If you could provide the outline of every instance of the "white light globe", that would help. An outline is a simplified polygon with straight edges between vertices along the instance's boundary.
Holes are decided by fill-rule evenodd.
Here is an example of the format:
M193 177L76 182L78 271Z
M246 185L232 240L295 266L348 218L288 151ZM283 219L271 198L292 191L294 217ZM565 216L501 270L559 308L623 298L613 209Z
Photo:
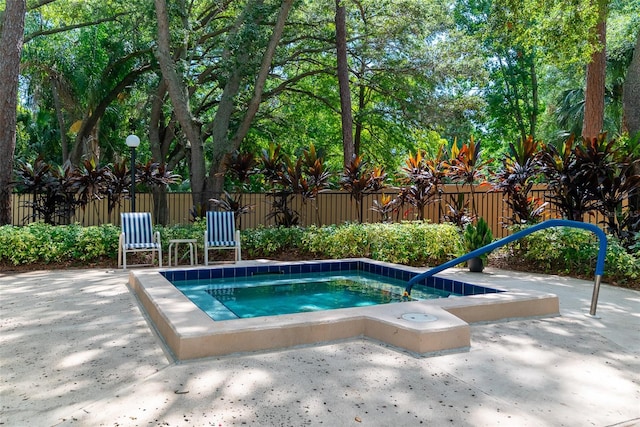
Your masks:
M132 135L127 136L126 141L126 145L131 148L135 148L139 146L140 142L140 138L137 136L132 134Z

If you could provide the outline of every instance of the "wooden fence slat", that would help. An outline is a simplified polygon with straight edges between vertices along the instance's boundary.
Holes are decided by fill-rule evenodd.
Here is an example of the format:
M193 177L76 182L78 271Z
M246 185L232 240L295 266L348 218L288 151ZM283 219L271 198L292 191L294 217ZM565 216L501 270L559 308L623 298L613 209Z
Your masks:
M299 196L294 197L292 207L300 214L300 226L337 224L348 222L357 222L359 218L358 207L348 193L340 191L327 191L319 194L316 200L305 201ZM492 230L495 237L505 237L509 231L503 227L504 218L508 218L511 214L503 199L502 193L490 192L476 188L474 198L479 216L485 218ZM85 226L112 223L119 226L120 212L129 212L129 200L122 200L119 206L109 215L107 207L107 199L92 201L84 210L77 208L70 222L77 222ZM273 199L268 193L244 193L242 203L253 207L250 213L240 217L240 228L245 229L255 228L261 225L275 225L274 219L267 219ZM460 193L469 201L471 194L469 186L444 185L442 197L425 206L425 220L435 223L441 222L443 213L447 211L447 204ZM168 225L187 224L192 220L190 212L192 205L192 193L168 193L167 198L169 217ZM29 194L13 194L12 209L14 225L23 225L32 221L30 208L24 206L34 198ZM380 215L371 209L375 200L380 200L383 195L396 195L398 190L388 189L377 193L365 195L361 206L364 222L380 222ZM136 193L137 210L141 212L153 212L153 198L151 193ZM417 217L415 209L406 205L399 216L399 220L412 220ZM545 199L546 185L537 185L532 192L533 197ZM559 212L553 207L549 205L545 211L545 219L559 218ZM586 218L589 223L599 224L603 219L600 213ZM396 213L392 219L396 221Z

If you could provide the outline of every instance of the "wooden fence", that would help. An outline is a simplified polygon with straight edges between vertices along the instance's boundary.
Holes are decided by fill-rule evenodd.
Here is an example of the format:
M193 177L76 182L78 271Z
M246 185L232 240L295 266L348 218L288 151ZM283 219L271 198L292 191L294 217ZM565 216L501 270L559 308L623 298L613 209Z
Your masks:
M383 195L395 196L396 190L388 190L365 195L362 204L359 208L347 192L329 191L320 193L316 200L304 202L301 197L295 197L291 206L299 215L299 226L337 224L348 222L357 222L361 213L364 222L381 222L381 215L372 209L375 200L380 201ZM505 218L511 217L511 213L504 202L502 193L489 192L481 188L476 188L473 193L477 213L487 221L496 237L505 237L509 232L503 227ZM129 200L123 199L118 207L109 214L106 200L97 200L92 202L83 209L76 209L69 220L86 226L111 223L119 226L121 212L129 212ZM254 228L260 225L274 225L274 218L267 219L274 198L268 193L244 193L243 198L243 205L249 205L253 208L248 214L240 216L239 225L241 229ZM448 212L448 204L457 199L459 194L470 202L472 194L468 186L445 185L442 197L425 207L424 218L434 223L442 222L444 213ZM169 215L168 225L179 224L188 224L193 219L190 213L192 206L192 193L169 193L167 196ZM13 225L22 225L42 218L32 215L32 211L28 204L34 196L27 194L13 194ZM148 193L136 193L136 210L153 212L153 196ZM418 217L415 208L405 204L400 211L392 215L392 221L413 220ZM534 188L532 197L545 200L546 187L542 185ZM545 219L559 217L558 211L548 205L544 215ZM588 218L589 222L598 224L602 219L599 215Z

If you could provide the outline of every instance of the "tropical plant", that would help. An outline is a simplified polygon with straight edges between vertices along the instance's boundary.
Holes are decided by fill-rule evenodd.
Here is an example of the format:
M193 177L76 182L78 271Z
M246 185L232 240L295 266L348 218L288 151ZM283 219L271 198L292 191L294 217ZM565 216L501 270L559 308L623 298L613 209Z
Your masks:
M594 209L601 213L604 218L603 222L608 232L627 244L631 244L632 236L631 232L638 229L635 222L640 220L640 213L634 212L630 208L623 209L623 203L640 191L640 175L635 174L636 166L640 164L640 157L636 156L633 152L626 154L621 150L616 140L606 141L606 134L601 134L596 138L583 139L583 144L576 147L575 152L576 158L577 178L589 182L588 187L594 203Z
M48 165L40 155L33 164L23 161L18 161L14 173L17 191L25 193L30 193L32 197L31 201L25 202L25 206L31 209L31 214L22 219L24 223L42 219L45 223L53 225L58 223L67 224L73 215L78 204L70 187L73 180L73 175L69 164L67 163L64 168Z
M516 224L535 223L539 222L548 203L544 202L530 195L532 189L539 172L540 167L538 162L539 152L542 142L534 140L533 136L529 136L525 139L521 139L517 144L510 143L508 152L502 162L502 166L493 177L493 190L502 192L504 201L510 209L511 217L504 218L505 226Z
M416 208L417 220L424 220L424 208L431 202L433 202L438 194L438 186L439 180L433 172L436 168L436 164L431 164L431 168L427 163L423 157L423 152L419 151L414 155L410 155L406 161L402 171L404 175L403 183L406 185L405 189L406 201Z
M315 200L319 192L328 187L330 174L324 167L323 158L318 156L315 147L311 144L309 150L304 150L301 157L294 161L290 156L281 153L280 145L270 144L269 148L262 151L261 162L261 171L264 177L274 186L270 197L274 198L271 211L266 217L275 219L277 225L289 227L299 224L299 213L291 207L296 194L301 196L302 203Z
M151 187L164 187L181 181L182 177L167 169L165 165L160 163L149 160L146 164L140 165L141 164L136 165L136 184L140 184Z
M398 209L398 199L393 197L389 195L382 194L380 201L374 200L372 204L371 210L378 213L380 217L381 222L385 223L387 222L391 222L393 212Z
M356 156L344 169L340 182L341 187L350 193L351 198L355 201L358 208L359 222L363 223L363 214L362 202L366 194L375 192L384 188L387 175L382 168L376 167L370 169L367 162L360 156Z
M124 198L123 196L128 193L131 186L131 175L129 169L128 169L126 160L122 160L121 162L112 164L111 173L108 177L109 181L106 188L108 210L108 214L111 215L115 208L119 206Z
M493 234L487 222L481 216L477 221L475 225L472 223L467 224L463 233L463 240L466 251L471 252L490 244L493 240ZM488 257L488 252L479 256L485 265Z
M226 190L224 193L224 198L216 199L209 199L214 209L229 212L234 212L235 221L238 225L241 224L241 219L242 215L248 214L254 207L254 205L244 205L242 201L242 193L239 193L234 196L230 195Z
M303 150L303 155L302 164L309 183L310 193L303 199L303 203L306 200L316 201L318 193L329 187L329 183L332 173L326 169L323 157L320 157L317 153L314 144L311 144L308 150ZM317 222L320 223L319 210L317 203L313 204L316 212Z
M227 171L226 176L230 178L232 182L231 188L235 190L246 191L251 178L253 176L259 172L257 161L253 153L235 151L229 158L226 165Z
M463 144L459 149L455 141L451 150L451 164L449 170L449 176L456 184L469 185L471 196L471 211L474 216L477 216L477 210L475 202L475 184L483 178L483 169L485 165L481 157L481 141L475 142L473 135L471 135L468 144Z
M593 210L594 206L594 201L591 195L590 182L585 174L578 174L578 169L575 150L575 137L572 135L558 147L551 145L543 145L540 159L541 170L546 180L550 193L547 198L561 213L564 218L577 221L582 221L585 214Z
M96 162L94 158L84 160L82 167L75 169L72 174L70 188L75 193L77 202L83 211L90 202L94 200L100 200L106 195L108 183L113 180L110 168L103 166L99 166ZM99 219L99 213L97 204L93 205Z
M262 150L260 160L260 171L264 177L272 186L272 191L270 195L273 199L271 206L271 210L267 215L267 219L274 219L277 225L289 227L299 224L299 214L291 206L294 190L286 185L292 181L291 177L286 175L285 168L285 163L290 162L289 158L285 154L281 153L281 146L271 143L268 148Z
M454 195L450 195L447 205L447 212L443 214L443 219L456 225L459 229L463 229L475 219L475 216L469 211L469 201L462 192Z

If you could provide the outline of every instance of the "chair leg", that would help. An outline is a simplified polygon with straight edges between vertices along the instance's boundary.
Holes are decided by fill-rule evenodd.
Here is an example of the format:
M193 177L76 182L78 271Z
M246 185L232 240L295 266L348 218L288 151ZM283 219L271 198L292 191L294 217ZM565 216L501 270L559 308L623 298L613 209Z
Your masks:
M205 230L203 235L204 247L204 265L207 266L208 266L208 246L207 241L208 243L207 236L207 231Z
M123 240L122 233L119 237L118 250L118 267L119 269L122 265L122 258L123 244Z
M236 253L236 262L241 261L241 243L240 236L241 238L240 230L236 230L235 234L236 244L236 249L235 247Z

